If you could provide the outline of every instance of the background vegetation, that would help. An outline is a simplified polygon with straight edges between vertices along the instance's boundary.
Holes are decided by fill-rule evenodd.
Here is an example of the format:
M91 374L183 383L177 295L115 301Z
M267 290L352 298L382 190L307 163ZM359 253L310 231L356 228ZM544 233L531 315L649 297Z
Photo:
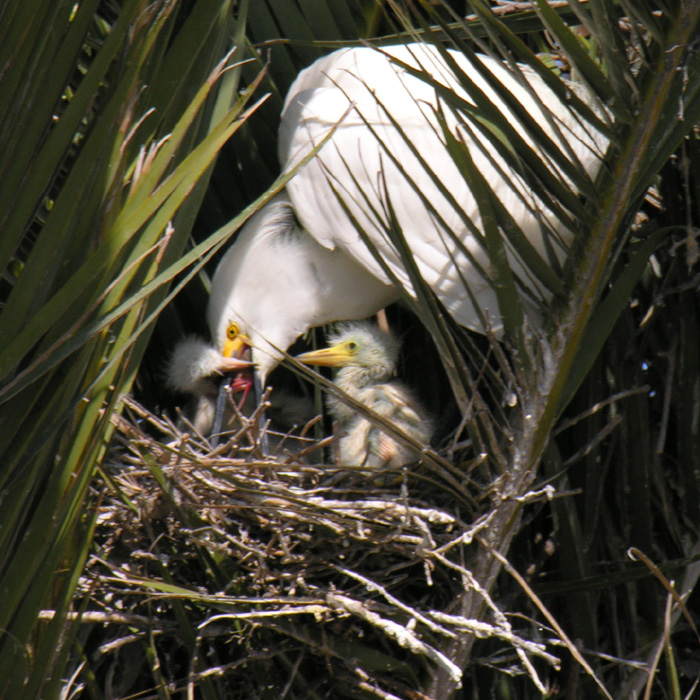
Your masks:
M145 697L432 697L690 697L696 690L700 661L695 587L700 570L700 362L698 358L698 201L700 84L698 2L589 2L517 4L320 1L117 0L5 0L0 6L0 258L2 273L0 328L0 694L6 698ZM410 341L401 370L418 388L436 415L454 398L453 418L426 464L368 492L367 483L343 481L335 469L293 461L273 467L252 447L232 457L158 418L175 401L162 390L163 361L178 336L201 328L208 279L220 249L245 218L279 187L275 137L283 95L299 69L334 48L366 38L395 42L399 36L503 53L529 63L533 51L589 84L611 144L605 166L593 184L573 170L568 180L548 178L540 148L519 150L516 166L533 175L553 206L567 205L576 242L548 336L528 340L513 323L503 347L450 327L426 297L410 311L390 309L390 320ZM127 421L119 418L130 391L150 412L132 403ZM481 209L497 208L485 183L478 196ZM495 114L492 131L518 143Z

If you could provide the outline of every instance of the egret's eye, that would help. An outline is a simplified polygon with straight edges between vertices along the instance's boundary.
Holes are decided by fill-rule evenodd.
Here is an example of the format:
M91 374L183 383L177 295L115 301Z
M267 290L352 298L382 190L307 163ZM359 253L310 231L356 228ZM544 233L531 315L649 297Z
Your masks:
M239 334L239 328L237 324L232 322L227 326L226 333L228 340L234 340Z
M348 351L352 353L354 353L357 349L357 343L354 341L349 341L346 346Z

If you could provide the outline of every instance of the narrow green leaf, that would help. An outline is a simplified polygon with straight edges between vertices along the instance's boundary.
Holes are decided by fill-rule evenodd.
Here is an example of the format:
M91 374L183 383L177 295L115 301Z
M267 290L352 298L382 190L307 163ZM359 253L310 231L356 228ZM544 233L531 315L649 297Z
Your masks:
M545 0L537 0L537 6L545 24L558 40L572 65L584 81L589 84L601 102L607 104L619 122L628 123L632 120L632 113L629 107L625 104L624 95L618 95L600 68L585 50L576 36L562 21L557 14Z
M649 263L649 258L668 235L669 230L661 229L645 240L634 253L622 272L618 275L587 326L575 360L567 377L558 412L562 412L571 400L601 351L621 313L629 303L633 290Z

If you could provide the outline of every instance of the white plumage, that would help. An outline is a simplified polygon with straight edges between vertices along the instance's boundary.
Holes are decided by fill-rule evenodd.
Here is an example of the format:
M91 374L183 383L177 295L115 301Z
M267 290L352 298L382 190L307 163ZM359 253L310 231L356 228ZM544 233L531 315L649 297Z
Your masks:
M300 355L296 359L307 364L338 367L334 382L336 386L370 410L388 421L427 448L432 432L432 421L407 387L393 378L400 345L393 335L367 323L355 323L346 325L328 338L329 348ZM339 422L339 457L341 466L381 468L398 468L416 459L416 453L402 441L391 436L376 425L364 415L356 411L340 398L329 394L327 401L331 415Z
M280 359L276 347L284 351L309 328L339 320L365 318L397 298L397 292L394 288L379 281L339 249L329 250L321 246L298 226L291 204L285 194L281 194L249 220L221 261L213 279L207 315L212 335L219 340L219 347L223 349L228 329L234 322L253 347L253 358L263 381Z
M529 144L530 139L503 100L489 89L475 67L460 53L449 51L449 56L482 93L470 98L435 46L416 44L384 49L358 48L340 50L321 59L300 74L287 95L280 128L280 159L284 171L294 166L335 127L335 131L316 157L291 179L284 192L250 219L222 260L213 281L208 317L213 339L222 352L233 327L241 344L250 344L262 381L281 358L276 349L286 350L307 329L333 321L365 318L399 297L399 293L357 232L358 223L380 252L391 273L412 294L409 278L386 232L393 215L404 234L422 276L460 324L483 332L483 317L497 333L501 326L497 299L489 282L489 259L480 240L481 216L469 185L449 154L437 114L444 115L446 128L468 147L473 162L543 260L564 259L570 235L464 114L476 104L476 115L488 103L506 115ZM531 70L524 69L520 75L489 57L479 56L481 67L496 77L554 143L593 176L602 156L605 140L582 123ZM529 294L540 300L548 296L510 248L510 264ZM431 74L435 84L415 77L391 58ZM539 154L551 172L563 182L568 180L545 154ZM523 75L531 89L522 85Z

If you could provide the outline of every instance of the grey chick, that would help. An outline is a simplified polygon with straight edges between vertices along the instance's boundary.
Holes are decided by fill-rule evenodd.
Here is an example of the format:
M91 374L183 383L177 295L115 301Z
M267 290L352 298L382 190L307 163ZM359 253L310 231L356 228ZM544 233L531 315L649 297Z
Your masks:
M330 347L300 355L295 359L306 364L339 367L334 380L336 386L369 409L392 422L395 426L423 445L428 445L433 429L433 421L405 385L393 377L398 356L399 342L392 334L383 331L367 322L344 324L339 331L328 338ZM352 466L396 469L416 459L415 452L402 442L389 435L340 399L329 395L327 402L330 413L338 422L341 436L339 446L341 466Z

